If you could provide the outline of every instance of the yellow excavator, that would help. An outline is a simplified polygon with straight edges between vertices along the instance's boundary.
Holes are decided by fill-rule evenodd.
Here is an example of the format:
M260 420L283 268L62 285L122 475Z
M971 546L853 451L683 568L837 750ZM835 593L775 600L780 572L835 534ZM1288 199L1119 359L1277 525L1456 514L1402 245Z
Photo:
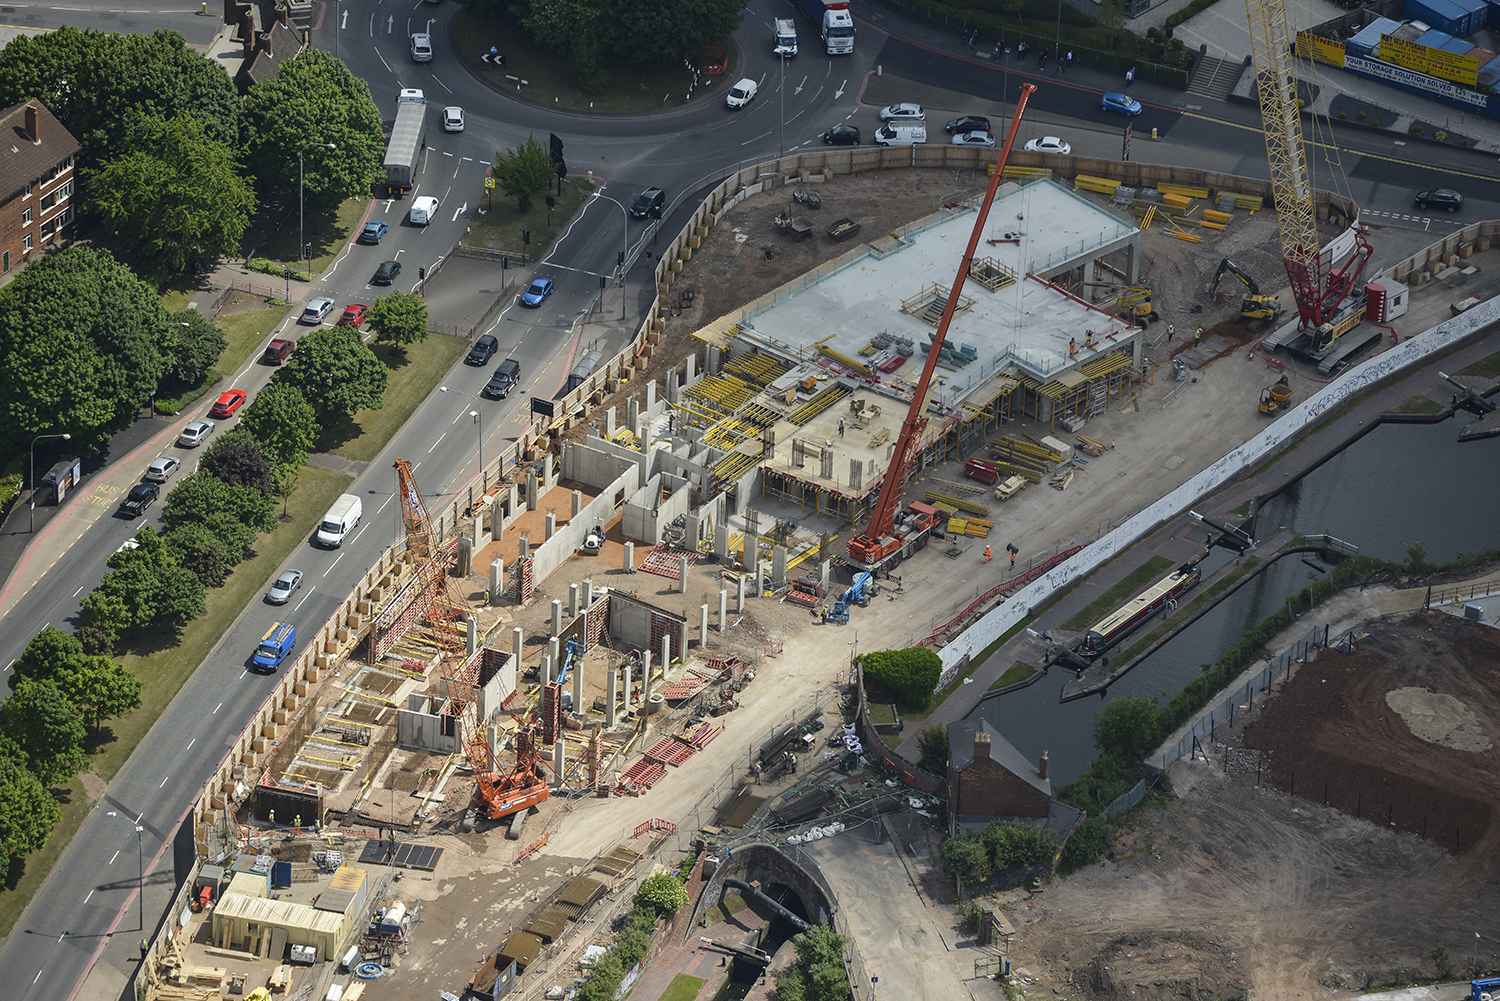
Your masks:
M1214 295L1216 303L1221 301L1219 290L1220 283L1226 274L1232 274L1242 282L1246 290L1241 303L1239 319L1249 324L1252 330L1258 330L1276 321L1284 308L1276 297L1261 294L1258 284L1250 275L1227 258L1223 258L1209 287L1209 294Z
M1088 287L1105 290L1101 293L1095 293L1095 301L1104 304L1104 300L1113 297L1113 307L1117 315L1133 321L1135 325L1143 328L1159 318L1159 314L1154 308L1152 302L1152 290L1143 286L1130 286L1104 282L1084 283Z

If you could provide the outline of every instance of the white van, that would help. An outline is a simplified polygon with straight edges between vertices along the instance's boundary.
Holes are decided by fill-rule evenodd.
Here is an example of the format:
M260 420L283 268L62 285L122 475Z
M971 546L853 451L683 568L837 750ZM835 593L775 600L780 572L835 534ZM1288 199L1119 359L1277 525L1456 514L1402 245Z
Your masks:
M922 125L906 125L886 124L874 132L874 140L876 144L886 146L906 146L927 143L926 127Z
M430 196L423 196L415 199L410 210L410 222L415 225L427 225L432 221L439 204L438 199Z
M334 548L339 547L348 533L358 526L362 515L362 505L359 497L343 493L325 515L318 528L315 537L316 541L325 547Z

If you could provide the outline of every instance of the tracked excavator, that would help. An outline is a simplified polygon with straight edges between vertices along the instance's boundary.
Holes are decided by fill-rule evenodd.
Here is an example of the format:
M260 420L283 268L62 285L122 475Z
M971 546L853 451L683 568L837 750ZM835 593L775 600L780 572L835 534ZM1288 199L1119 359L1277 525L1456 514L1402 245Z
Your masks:
M1281 315L1283 308L1278 298L1261 294L1258 284L1249 274L1226 257L1222 260L1208 289L1209 294L1217 296L1222 281L1226 274L1231 274L1241 282L1246 290L1241 301L1239 320L1246 322L1252 330L1259 330L1275 322Z

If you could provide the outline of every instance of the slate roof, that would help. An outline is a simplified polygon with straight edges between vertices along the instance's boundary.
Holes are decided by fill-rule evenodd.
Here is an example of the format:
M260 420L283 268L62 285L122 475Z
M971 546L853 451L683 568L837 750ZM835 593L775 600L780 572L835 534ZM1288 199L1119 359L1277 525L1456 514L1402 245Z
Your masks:
M1042 778L1036 764L1028 760L1007 741L985 719L964 719L948 725L951 768L956 772L961 771L974 762L974 737L981 732L989 734L991 745L990 758L1050 798L1052 794L1051 780Z
M78 153L82 146L40 100L33 100L7 108L0 119L0 157L3 164L0 173L0 201L7 200L27 184L34 181L67 157ZM26 132L26 108L33 104L38 110L38 129L40 141Z

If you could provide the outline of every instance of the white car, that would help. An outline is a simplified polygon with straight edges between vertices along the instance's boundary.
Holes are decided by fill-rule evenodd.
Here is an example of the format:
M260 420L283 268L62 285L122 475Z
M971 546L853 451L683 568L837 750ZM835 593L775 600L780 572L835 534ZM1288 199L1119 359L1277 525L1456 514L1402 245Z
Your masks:
M313 325L321 325L322 321L335 306L334 300L327 297L317 297L308 301L298 321L302 324Z
M446 132L464 132L464 115L461 107L452 106L444 109L443 114L443 127Z
M965 146L994 147L995 141L991 133L980 131L972 131L970 132L957 134L952 137L951 144Z
M1071 155L1071 145L1058 137L1046 136L1039 139L1034 139L1026 143L1024 149L1029 152Z
M899 103L882 108L879 114L881 120L893 123L914 122L925 121L925 112L920 105L913 103Z
M411 35L411 57L414 62L431 62L433 57L432 39L430 35L425 33L419 33Z
M733 111L742 108L749 103L756 95L758 88L757 82L750 78L742 78L730 91L726 99L726 106Z

